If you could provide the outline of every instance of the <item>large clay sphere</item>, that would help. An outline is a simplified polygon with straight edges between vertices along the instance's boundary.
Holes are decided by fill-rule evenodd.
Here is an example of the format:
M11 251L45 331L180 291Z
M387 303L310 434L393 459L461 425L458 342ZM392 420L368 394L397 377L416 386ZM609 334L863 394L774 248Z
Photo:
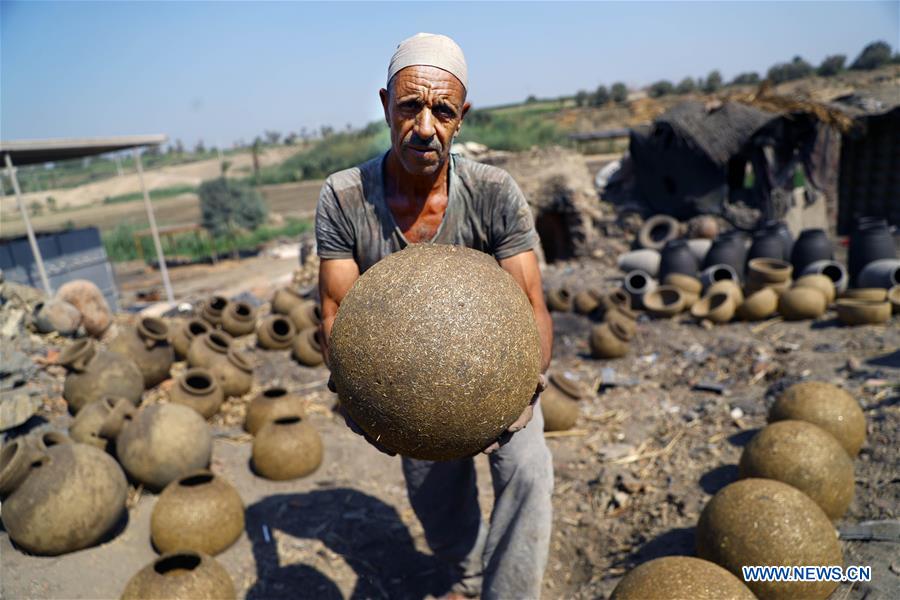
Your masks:
M455 245L416 244L383 259L359 278L341 303L333 328L331 342L331 368L341 402L356 423L383 446L407 457L432 460L449 460L471 455L488 446L521 414L535 392L540 372L541 350L531 304L514 280L488 254Z
M831 519L836 519L843 515L852 500L854 492L854 477L852 461L838 441L829 433L813 424L803 421L787 420L770 424L757 434L744 449L740 462L740 474L742 478L752 477L774 479L794 486L815 501Z
M656 598L689 598L693 600L755 600L755 597L742 581L723 568L709 561L685 556L667 556L644 563L627 573L612 592L611 600L646 600Z
M828 566L842 566L842 554L835 530L827 515L807 496L792 486L775 480L751 478L732 483L721 490L711 499L701 514L697 528L697 550L700 557L719 564L737 576L742 577L741 567L761 565L801 566L809 565ZM837 587L837 582L747 582L748 587L761 599L825 598Z
M771 408L768 417L769 422L791 419L810 422L832 434L846 450L850 457L855 457L866 438L866 424L865 417L857 401L847 392L835 385L823 382L802 382L789 387L776 401Z
M153 600L162 598L200 600L228 600L236 597L233 583L227 571L214 559L207 555L191 551L183 551L175 553L166 554L144 567L129 580L121 596L122 600Z

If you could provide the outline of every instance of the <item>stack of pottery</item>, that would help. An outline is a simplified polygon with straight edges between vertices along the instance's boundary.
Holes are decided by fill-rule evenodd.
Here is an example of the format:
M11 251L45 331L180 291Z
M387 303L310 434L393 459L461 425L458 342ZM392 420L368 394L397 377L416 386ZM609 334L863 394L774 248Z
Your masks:
M552 372L548 378L548 385L541 395L540 404L544 420L544 431L559 431L571 429L574 425L580 412L577 401L586 396L586 392L579 383L565 372Z
M57 361L68 370L64 385L63 396L67 402L71 413L76 414L87 405L107 397L125 398L135 406L139 403L144 389L144 379L141 370L130 358L103 348L92 339L82 339L73 342L63 349Z
M129 580L121 596L122 600L152 600L162 598L205 600L230 600L236 597L234 585L226 569L211 557L202 553L191 551L180 551L173 553L165 554L142 569Z
M778 293L771 287L764 287L756 291L747 293L744 300L737 309L736 314L739 318L750 321L756 321L768 318L774 314L778 309L779 297Z
M870 269L871 262L897 259L897 252L892 235L884 219L863 217L859 219L856 230L851 234L848 252L848 260L850 283L860 287L892 287L883 284L890 275L890 263ZM864 270L870 270L866 275L866 280L880 280L881 282L873 286L863 283L860 279Z
M749 294L765 287L770 287L780 294L790 287L793 268L791 264L783 260L775 258L753 258L748 262L747 273L746 292Z
M224 392L211 371L201 367L195 367L187 370L178 377L175 384L169 392L169 398L170 402L187 406L193 409L207 420L217 413L224 400Z
M272 314L261 320L257 329L257 343L261 348L273 350L284 350L291 346L291 342L297 336L297 331L293 322L286 316L279 314Z
M706 294L691 307L691 315L696 318L710 321L719 324L730 322L734 316L739 305L735 299L735 295L729 291L723 290L714 290Z
M312 326L304 329L299 332L292 342L292 355L300 364L310 367L314 367L322 364L324 360L323 355L323 351L318 339L318 327Z
M817 260L807 265L799 275L801 276L812 275L823 275L827 277L831 280L837 294L841 294L847 289L849 282L849 275L847 269L842 263L832 260Z
M149 389L157 385L169 377L169 371L175 359L175 351L169 343L169 328L161 319L148 317L140 320L136 326L120 326L118 335L109 343L110 350L128 357L134 361L141 371L145 388Z

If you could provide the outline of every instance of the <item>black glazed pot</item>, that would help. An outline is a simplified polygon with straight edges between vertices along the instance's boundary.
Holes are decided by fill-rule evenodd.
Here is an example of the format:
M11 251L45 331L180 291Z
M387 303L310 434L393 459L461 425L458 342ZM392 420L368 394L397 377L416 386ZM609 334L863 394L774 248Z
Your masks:
M698 261L685 240L678 240L668 241L661 252L661 256L658 277L659 281L664 281L669 274L678 273L696 277L699 267Z
M753 233L753 242L749 250L747 257L747 261L757 258L769 258L781 260L785 260L784 246L784 242L777 232L769 229L762 229Z
M876 260L896 257L896 250L892 236L884 220L865 221L861 222L855 232L851 235L848 253L848 265L851 285L855 285L856 277L865 266Z
M764 229L774 233L782 240L783 248L783 255L782 260L788 261L790 259L794 243L794 238L785 222L775 220L765 221Z
M794 267L794 271L795 277L799 277L800 275L808 265L820 260L833 260L833 248L826 232L822 229L815 228L803 230L794 245L791 254L790 261Z
M732 230L719 235L714 241L703 262L702 268L705 269L711 266L722 264L726 264L735 269L739 276L743 277L747 257L746 236L738 230Z

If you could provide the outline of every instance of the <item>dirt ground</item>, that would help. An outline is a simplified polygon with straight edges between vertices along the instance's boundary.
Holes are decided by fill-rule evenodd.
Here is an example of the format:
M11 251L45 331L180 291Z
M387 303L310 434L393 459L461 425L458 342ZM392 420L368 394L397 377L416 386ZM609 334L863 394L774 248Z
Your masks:
M642 320L628 357L602 362L588 356L587 333L592 321L579 315L554 313L554 369L568 371L597 392L581 403L582 414L573 431L547 439L555 460L554 527L543 592L546 598L605 598L628 568L659 555L693 554L693 529L704 505L717 490L735 479L740 450L765 421L766 410L774 395L793 381L815 379L839 383L858 397L868 419L868 439L856 462L856 496L846 516L836 523L838 529L865 521L897 519L900 506L897 441L900 430L900 383L900 318L885 326L839 327L832 312L817 321L741 323L705 328L682 317L671 320ZM326 369L300 367L287 354L253 349L257 384L245 398L230 400L212 422L215 441L211 468L236 485L247 507L245 535L217 558L231 574L241 598L422 598L444 594L450 582L448 568L431 554L406 497L399 461L376 452L332 415L333 395L325 390ZM126 522L106 544L59 557L28 556L12 546L5 532L0 532L0 597L117 598L129 577L156 556L149 540L149 521L156 495L134 491ZM320 470L305 479L273 483L255 476L249 469L250 439L240 428L247 402L262 385L282 384L307 396L311 421L322 434L326 456ZM900 598L900 541L842 541L846 565L873 565L873 582L839 587L833 599ZM265 301L282 268L288 274L296 258L270 259L269 271L261 271L265 257L205 271L195 267L174 276L179 296L207 294L224 281L236 281L255 273L260 279L248 288ZM615 286L607 260L555 263L544 274L547 287L568 283L572 288ZM56 380L41 414L46 426L65 428L70 420L61 397L62 371L53 365L43 370ZM492 497L486 459L476 459L483 514L489 519ZM146 392L144 403L167 401L164 390ZM695 390L698 383L721 384L723 393ZM252 348L252 335L241 342Z

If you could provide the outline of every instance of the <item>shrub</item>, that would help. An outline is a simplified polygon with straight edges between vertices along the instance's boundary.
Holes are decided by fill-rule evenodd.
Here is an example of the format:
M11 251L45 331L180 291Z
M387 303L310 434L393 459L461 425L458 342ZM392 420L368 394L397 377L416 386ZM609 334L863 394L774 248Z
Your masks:
M817 74L824 77L834 76L845 70L846 55L830 55L825 58L817 69Z
M624 83L616 82L611 87L610 92L612 100L617 103L622 103L627 100L628 92L627 88Z
M875 69L891 61L891 46L882 40L868 44L853 62L850 68L854 70L870 70Z
M260 194L254 189L245 184L219 178L204 182L198 189L201 211L202 226L215 236L233 234L236 229L241 228L252 230L264 222L267 214L266 206Z
M703 91L707 93L713 93L717 91L721 88L723 82L721 74L718 70L713 70L707 77L703 86Z
M693 78L689 77L684 77L676 86L674 91L678 94L686 94L694 92L696 89L696 83Z
M806 77L813 73L813 69L811 65L800 57L796 55L790 63L780 63L773 66L768 70L767 77L772 83L777 84Z
M738 75L732 80L731 85L754 85L759 83L760 79L759 75L755 72L746 72Z
M648 90L648 96L655 98L670 94L674 91L674 87L670 81L662 80L652 83Z
M600 85L594 93L591 98L591 104L594 106L601 106L605 104L610 101L610 96L609 92L605 86Z
M584 107L587 103L588 97L588 93L584 90L579 90L575 96L575 102L577 107Z

